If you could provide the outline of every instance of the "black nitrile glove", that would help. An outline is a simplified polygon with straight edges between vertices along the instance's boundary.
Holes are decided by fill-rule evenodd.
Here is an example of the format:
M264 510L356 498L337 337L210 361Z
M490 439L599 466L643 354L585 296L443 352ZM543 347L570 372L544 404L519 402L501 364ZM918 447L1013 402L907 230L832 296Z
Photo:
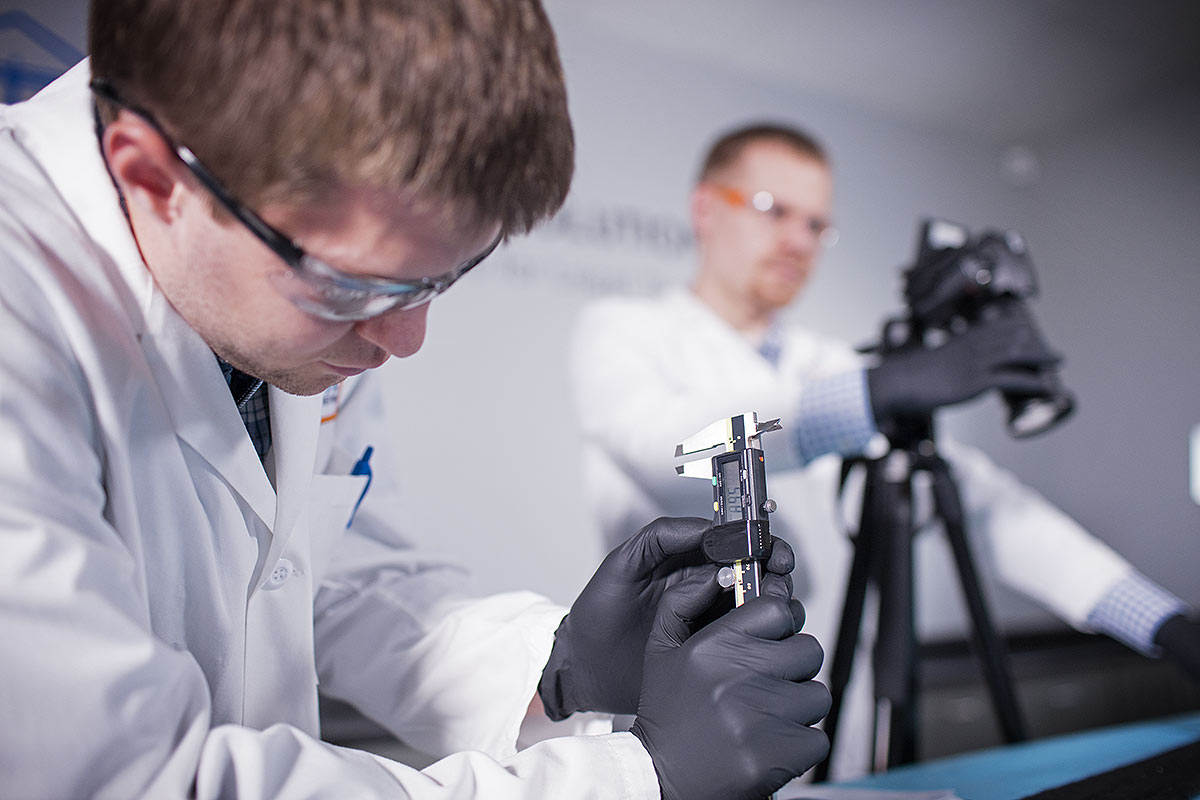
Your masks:
M560 720L577 711L600 711L617 714L633 714L637 710L647 638L665 590L689 576L704 575L716 585L717 566L706 562L700 550L703 534L712 524L701 518L659 518L610 552L587 584L556 631L553 648L537 690L550 719ZM794 553L787 543L774 538L770 559L765 564L763 592L790 598Z
M967 401L991 389L1020 396L1048 396L1052 386L1044 371L1058 364L1061 359L1047 347L1027 312L1015 303L993 317L974 322L963 332L953 335L937 348L900 350L884 356L879 364L867 371L868 390L873 414L880 423L902 416L924 416L941 407Z
M828 712L832 698L824 685L812 680L823 662L822 648L812 636L795 633L804 620L800 602L767 595L751 600L693 634L691 621L700 617L717 596L715 581L697 577L675 586L664 596L647 647L643 686L637 716L630 730L651 754L663 800L760 800L825 758L830 747L823 731L812 727Z
M1183 613L1170 618L1160 626L1153 641L1168 655L1174 658L1184 669L1196 684L1200 686L1200 621L1188 618Z

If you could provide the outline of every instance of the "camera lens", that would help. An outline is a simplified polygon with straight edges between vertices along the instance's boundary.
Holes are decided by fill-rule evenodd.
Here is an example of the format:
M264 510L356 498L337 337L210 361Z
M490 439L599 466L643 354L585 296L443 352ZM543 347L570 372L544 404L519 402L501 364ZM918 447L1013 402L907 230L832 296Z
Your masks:
M1007 426L1010 434L1015 438L1024 438L1033 436L1048 430L1070 413L1074 407L1074 398L1059 386L1059 391L1047 397L1023 397L1019 398L1005 397L1010 411Z

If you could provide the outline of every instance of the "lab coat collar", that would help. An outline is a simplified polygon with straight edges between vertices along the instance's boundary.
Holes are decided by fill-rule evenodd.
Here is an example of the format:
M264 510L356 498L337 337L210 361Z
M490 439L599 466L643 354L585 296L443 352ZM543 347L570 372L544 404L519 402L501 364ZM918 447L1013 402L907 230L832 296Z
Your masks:
M276 495L245 428L213 352L203 340L175 311L161 293L155 291L146 313L147 334L142 341L143 350L149 360L177 435L228 481L229 485L243 497L264 525L273 529L276 516ZM287 412L276 407L271 396L272 438L276 442L275 415Z
M37 159L53 185L89 236L111 259L131 293L121 293L125 309L138 336L145 332L143 312L154 293L153 278L143 262L128 222L120 207L119 197L103 159L96 134L90 89L90 62L85 58L28 101L7 108L10 118L14 120L23 146Z
M154 363L154 371L178 436L229 481L274 535L265 565L275 563L307 502L312 476L315 470L322 399L320 395L305 397L291 395L275 387L268 387L272 442L266 461L274 476L274 487L248 436L216 358L202 338L177 314L161 293L156 292L147 315L148 334L142 346Z
M672 287L663 294L664 302L677 308L680 314L687 315L687 324L701 329L719 333L722 338L727 338L732 331L749 351L761 356L760 342L755 342L743 335L736 332L734 328L688 288L680 287ZM767 335L779 338L781 331L779 319L775 317L772 321Z
M177 435L224 477L274 535L264 564L271 565L278 559L307 502L316 460L322 396L303 397L288 394L275 387L268 387L272 441L267 460L274 477L274 488L251 442L213 352L196 332L177 314L161 293L156 292L147 315L148 334L142 345L151 361Z
M21 143L34 155L90 237L116 263L120 282L131 291L122 293L130 320L149 360L178 436L222 475L274 535L271 551L281 550L304 505L314 467L320 416L320 397L296 397L271 387L272 453L278 497L248 437L213 353L200 336L177 314L157 287L139 252L95 136L90 90L90 65L86 58L47 87L35 99L7 109L24 132Z
M689 332L689 336L705 341L715 352L728 353L723 363L737 365L737 373L742 380L765 381L774 381L780 373L786 359L786 342L780 341L773 359L763 353L760 342L756 342L738 332L688 288L672 287L663 294L664 305L671 310L675 324ZM777 318L772 324L774 328L780 324Z

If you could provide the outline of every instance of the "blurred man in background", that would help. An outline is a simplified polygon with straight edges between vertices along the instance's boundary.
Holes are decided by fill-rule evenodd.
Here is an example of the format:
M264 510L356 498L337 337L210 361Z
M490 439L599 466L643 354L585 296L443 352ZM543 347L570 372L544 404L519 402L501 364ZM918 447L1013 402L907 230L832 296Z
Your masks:
M978 323L934 349L911 351L869 361L844 343L783 320L780 313L800 295L832 235L833 177L825 150L810 135L790 127L767 124L734 129L716 141L706 156L691 196L690 215L699 255L692 285L652 298L608 298L586 309L577 325L568 366L584 440L583 470L587 496L608 547L643 520L711 507L711 486L675 475L675 445L716 420L749 411L783 420L784 432L764 436L772 498L779 500L771 531L791 542L797 552L796 587L808 613L808 629L833 653L852 552L838 490L840 457L882 456L890 445L880 433L894 417L925 414L993 390L1035 395L1046 390L1040 372L1057 362L1027 318L1014 315ZM1185 603L1138 573L1126 560L975 449L947 442L942 447L959 484L975 549L991 572L1081 630L1105 633L1150 656L1168 648L1200 679L1200 627L1187 619ZM833 777L858 775L867 768L871 723L869 658L858 658L834 745ZM929 520L929 497L918 496L916 518ZM872 630L867 626L858 654L868 653Z

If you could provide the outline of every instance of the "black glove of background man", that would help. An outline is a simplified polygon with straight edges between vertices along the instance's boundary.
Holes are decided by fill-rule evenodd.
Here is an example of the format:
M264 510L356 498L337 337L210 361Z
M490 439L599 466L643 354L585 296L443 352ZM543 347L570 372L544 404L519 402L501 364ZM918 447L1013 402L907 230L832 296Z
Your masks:
M867 371L868 389L873 413L880 425L896 417L927 415L938 408L970 400L993 388L1016 395L1047 396L1050 392L1044 371L1058 364L1060 358L1047 347L1025 308L1012 303L996 316L974 322L964 331L954 334L937 348L902 350L886 355L879 364Z
M703 535L712 523L700 518L659 518L610 552L587 584L556 631L552 652L537 689L550 719L561 720L576 711L602 711L617 714L633 714L637 711L647 639L665 590L690 576L716 584L717 565L706 562L700 550ZM790 599L792 588L790 573L794 566L794 553L787 543L775 538L763 578L763 592Z
M812 680L823 662L822 648L812 636L795 633L803 624L804 610L798 601L767 595L754 599L693 633L692 622L704 615L719 593L714 581L697 578L675 585L663 598L647 646L643 685L637 716L630 730L650 753L664 800L760 800L825 758L830 747L823 731L811 727L829 711L831 698L825 686Z
M1169 656L1176 660L1184 669L1195 684L1200 687L1200 620L1191 619L1180 614L1170 618L1162 624L1155 635L1154 642Z

